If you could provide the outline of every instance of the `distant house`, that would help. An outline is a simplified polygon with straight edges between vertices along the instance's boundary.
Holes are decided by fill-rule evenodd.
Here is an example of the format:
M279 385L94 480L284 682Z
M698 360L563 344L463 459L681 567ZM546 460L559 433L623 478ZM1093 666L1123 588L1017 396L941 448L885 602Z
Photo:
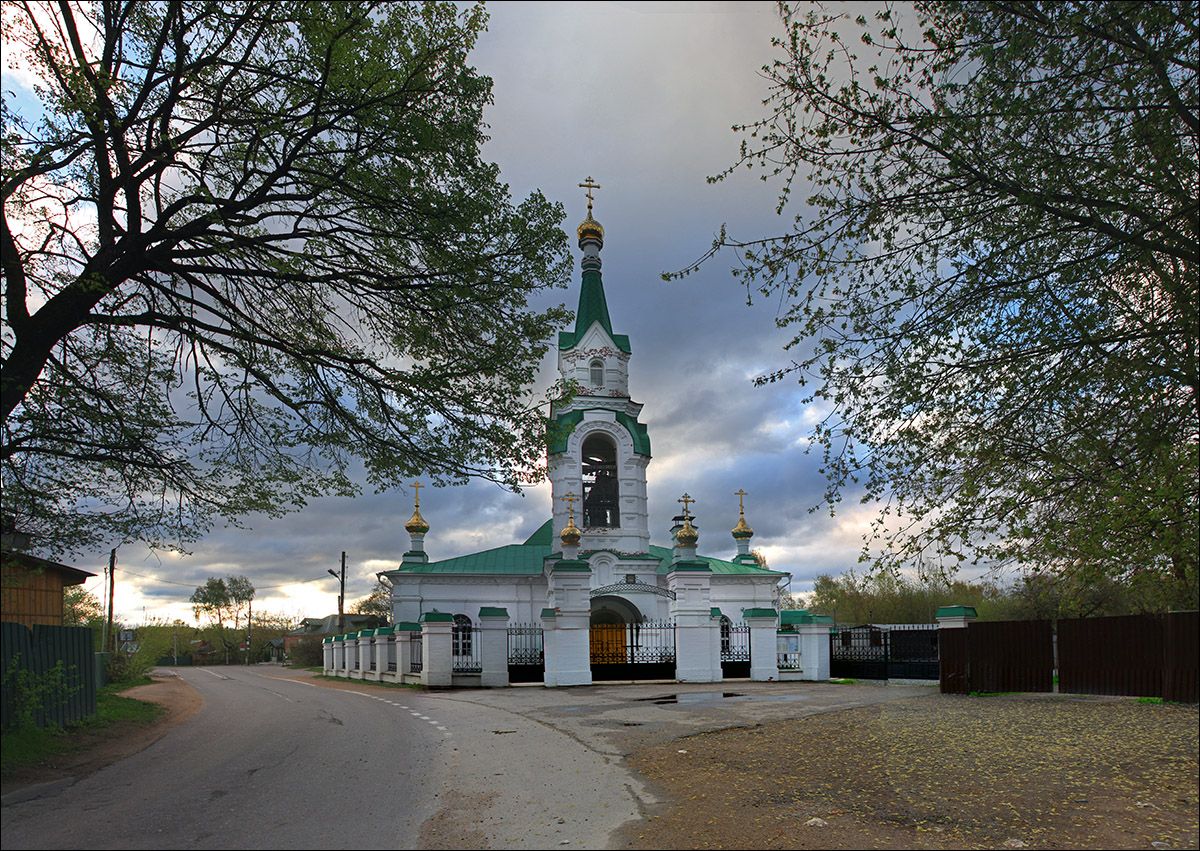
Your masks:
M22 552L29 544L29 536L15 530L11 518L5 517L3 521L3 533L0 537L0 621L21 623L29 627L39 624L61 626L63 622L63 599L65 587L81 584L96 574Z
M283 651L288 655L299 641L307 639L315 639L319 642L324 636L353 632L366 629L373 629L385 624L386 620L376 615L344 614L344 629L339 630L339 615L335 614L320 618L306 618L301 621L299 626L285 635L283 639Z

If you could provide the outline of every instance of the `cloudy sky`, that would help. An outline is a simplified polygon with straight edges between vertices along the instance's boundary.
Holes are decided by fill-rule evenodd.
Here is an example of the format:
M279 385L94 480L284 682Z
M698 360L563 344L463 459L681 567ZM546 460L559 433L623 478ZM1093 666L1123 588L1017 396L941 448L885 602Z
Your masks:
M852 503L836 516L810 510L823 492L816 454L806 454L808 430L821 413L804 405L794 383L753 388L753 376L787 363L786 332L775 327L776 304L746 305L746 293L730 276L731 257L719 257L682 282L664 283L659 274L686 266L704 252L723 222L735 236L753 237L780 232L773 187L747 171L715 185L705 180L735 162L739 138L730 125L760 117L767 88L758 70L773 58L772 36L782 31L772 3L495 3L473 62L494 80L494 105L488 115L492 139L484 154L499 164L516 200L537 189L566 206L569 233L587 212L580 182L590 175L604 187L596 192L595 216L606 228L603 275L614 330L631 338L630 388L649 430L654 454L648 473L652 539L664 544L677 499L685 490L695 497L701 553L728 558L735 551L729 531L737 520L736 489L746 489L748 520L772 567L793 574L792 591L806 592L817 574L841 572L855 565L869 511ZM410 492L369 493L355 500L315 499L306 510L279 520L247 516L245 529L216 529L187 555L152 553L131 544L120 549L115 611L130 623L153 617L192 619L187 597L207 576L247 574L258 589L256 608L297 618L336 612L337 582L325 574L347 552L347 600L368 594L377 571L393 568L409 543L403 525L413 506ZM549 484L516 496L484 482L422 492L422 511L431 526L425 548L435 560L522 540L550 516ZM108 553L72 562L100 575ZM558 296L574 310L579 274L576 264L574 287ZM543 365L542 386L549 383L555 366L552 351ZM99 592L99 575L86 586Z

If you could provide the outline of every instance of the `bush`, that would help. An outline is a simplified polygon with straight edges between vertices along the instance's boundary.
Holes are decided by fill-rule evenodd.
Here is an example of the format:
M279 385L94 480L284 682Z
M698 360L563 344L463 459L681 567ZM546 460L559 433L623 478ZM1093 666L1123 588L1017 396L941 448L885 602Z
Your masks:
M324 662L322 640L315 638L305 638L298 641L291 649L288 654L290 662L293 666L301 667L322 666Z

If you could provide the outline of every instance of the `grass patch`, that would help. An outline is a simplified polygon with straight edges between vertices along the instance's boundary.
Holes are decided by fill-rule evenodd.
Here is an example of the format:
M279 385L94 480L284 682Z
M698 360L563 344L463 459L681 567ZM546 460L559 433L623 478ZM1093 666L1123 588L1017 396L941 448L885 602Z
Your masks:
M1008 694L1003 692L987 691L971 691L968 696L975 697L993 697Z
M1153 697L1146 696L1142 697L1138 697L1136 700L1137 703L1142 704L1160 705L1164 704L1164 699L1161 697Z
M835 678L829 680L830 683L837 684L848 685L857 684L858 680L853 678Z
M31 727L5 732L0 739L0 773L6 776L16 770L42 764L54 756L69 754L82 749L111 733L117 733L113 725L146 725L159 718L165 710L159 705L119 696L116 691L151 682L150 678L144 677L135 682L115 684L105 687L97 693L97 713L81 722L68 725L64 728L52 727L41 728Z

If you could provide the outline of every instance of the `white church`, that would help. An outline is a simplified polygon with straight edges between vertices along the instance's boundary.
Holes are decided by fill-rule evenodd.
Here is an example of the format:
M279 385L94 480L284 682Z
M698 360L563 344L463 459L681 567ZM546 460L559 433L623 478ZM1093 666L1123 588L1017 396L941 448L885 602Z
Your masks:
M485 685L507 684L509 674L553 686L584 684L603 679L663 678L709 683L730 676L779 679L780 590L788 574L760 567L749 550L753 533L744 516L744 492L739 491L739 511L725 558L698 554L690 497L685 493L666 546L652 544L648 523L647 476L652 456L650 436L629 393L630 339L613 331L601 273L604 228L592 216L592 179L587 178L588 215L577 230L583 273L574 329L558 335L558 368L563 379L575 381L579 392L550 412L556 427L547 456L554 514L527 540L444 560L431 560L424 547L429 526L420 513L419 491L407 529L412 543L397 569L378 574L391 585L394 626L383 636L388 649L376 650L370 668L403 679L411 673L427 683L448 685L481 674ZM784 632L811 631L816 636L805 680L828 677L827 618L790 611ZM366 660L344 650L362 644L359 636L339 636L327 651L326 667L336 670L366 669ZM430 666L445 667L439 658L448 645L452 671L431 676ZM396 651L407 635L415 643Z

